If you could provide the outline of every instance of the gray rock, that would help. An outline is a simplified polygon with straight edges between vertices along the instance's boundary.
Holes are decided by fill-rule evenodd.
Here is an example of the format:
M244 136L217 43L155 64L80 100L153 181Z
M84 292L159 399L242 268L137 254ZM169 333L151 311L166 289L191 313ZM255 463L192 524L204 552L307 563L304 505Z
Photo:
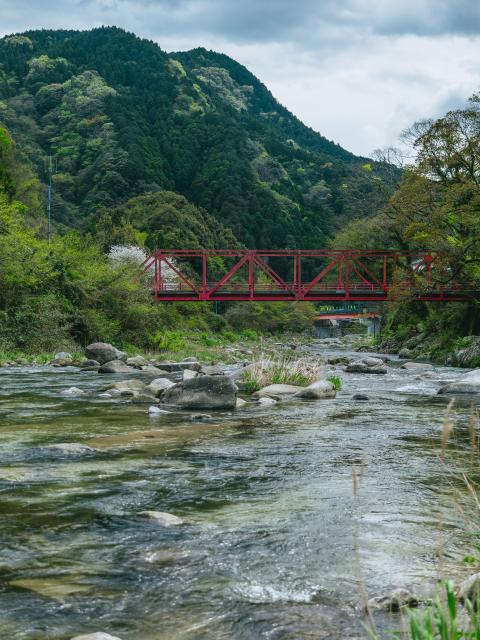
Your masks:
M203 421L207 420L212 419L212 415L203 413L198 413L200 414L193 414L189 417L193 421Z
M306 387L295 393L295 397L306 399L315 399L334 398L336 395L336 391L334 385L330 382L326 380L318 380Z
M382 374L387 374L387 369L383 361L378 358L368 357L363 358L363 359L349 363L345 369L347 372L354 373Z
M128 379L116 382L115 382L107 387L107 390L115 390L119 391L121 395L136 395L148 393L149 387L143 382L139 380L133 379Z
M74 363L72 359L55 359L50 362L51 366L56 367L63 367L72 366Z
M166 390L163 395L163 402L186 409L235 409L236 401L237 387L230 378L223 376L209 376L205 375L178 383Z
M146 510L138 513L139 516L145 517L155 521L157 523L167 527L172 526L176 526L184 524L184 520L174 515L169 513L152 510Z
M217 365L206 365L202 366L201 372L206 375L224 375L224 369L221 367Z
M144 373L151 374L155 376L158 376L159 372L159 370L156 366L148 364L146 365L142 365L140 370Z
M168 373L175 372L180 372L186 369L190 369L196 371L200 371L201 367L200 363L196 362L185 361L181 362L156 362L155 365L158 368Z
M250 371L254 368L252 363L246 365L232 370L227 372L226 375L232 379L233 380L241 380L246 372Z
M85 391L77 387L73 386L68 388L61 391L60 395L68 397L75 397L80 396L85 394Z
M60 351L62 352L57 352L54 356L53 360L73 360L73 359L72 355L68 352L66 352Z
M237 397L236 404L236 408L238 409L243 407L248 404L247 403L245 400L239 397Z
M88 345L85 349L85 356L90 359L96 360L102 365L109 362L119 360L124 361L127 359L127 355L108 343L98 342Z
M476 605L480 596L480 573L475 573L460 583L456 589L456 594L460 602L464 604L467 600L471 603L473 603Z
M274 405L278 402L274 398L266 396L263 396L258 399L259 404L260 404L264 406L269 406Z
M123 373L130 373L131 369L121 360L113 360L101 365L98 370L98 373L105 374L110 373L108 374Z
M352 396L353 401L354 400L359 401L366 401L370 400L369 396L365 394L359 393L357 393Z
M183 372L183 380L187 380L192 379L198 376L200 374L196 371L194 371L189 369L185 369Z
M101 632L96 632L94 633L84 634L73 637L71 640L122 640L117 636L113 636L107 633Z
M142 356L138 355L136 356L127 358L126 360L126 364L133 367L138 368L140 368L149 364L148 361Z
M428 363L420 362L405 362L401 367L401 369L416 371L419 370L425 370L432 369L433 365Z
M185 358L184 358L183 362L186 363L196 363L198 362L198 358L193 356Z
M281 384L273 384L265 387L254 393L254 397L272 397L284 395L292 395L303 390L303 387L297 385Z
M94 370L99 368L100 367L100 363L98 361L90 359L85 359L81 361L79 366L80 366L82 370Z
M399 588L394 590L389 594L385 596L377 597L368 600L368 609L381 609L394 612L398 612L405 607L417 607L419 604L419 598L405 588Z
M405 347L401 349L400 350L398 353L399 358L406 359L411 358L413 355L413 351L410 349Z
M156 378L148 385L148 389L152 392L154 396L159 397L163 395L164 391L174 386L176 384L170 380L166 378Z
M456 381L448 384L440 388L438 392L440 394L460 394L464 393L473 394L480 393L480 369L474 369Z
M361 360L364 364L370 367L381 366L385 363L382 359L369 356L366 357Z

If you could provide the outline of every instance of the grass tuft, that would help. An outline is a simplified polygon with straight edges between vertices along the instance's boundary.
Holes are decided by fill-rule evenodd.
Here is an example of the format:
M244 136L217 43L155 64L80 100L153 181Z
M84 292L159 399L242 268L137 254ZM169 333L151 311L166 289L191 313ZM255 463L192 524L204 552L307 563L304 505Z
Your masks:
M322 377L321 366L317 362L304 358L292 359L269 357L264 356L255 361L249 369L243 373L243 380L246 385L246 390L252 393L266 386L273 384L288 384L300 386L306 386Z

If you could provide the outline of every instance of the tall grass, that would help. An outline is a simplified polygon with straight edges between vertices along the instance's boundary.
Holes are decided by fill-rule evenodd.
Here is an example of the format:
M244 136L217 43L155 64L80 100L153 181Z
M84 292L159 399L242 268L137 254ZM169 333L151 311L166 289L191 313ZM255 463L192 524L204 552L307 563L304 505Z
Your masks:
M263 356L253 362L251 366L243 373L243 381L246 386L246 390L252 393L266 386L273 384L288 384L300 386L306 386L321 378L322 374L320 363L304 358L291 359L283 358L278 358L267 356Z

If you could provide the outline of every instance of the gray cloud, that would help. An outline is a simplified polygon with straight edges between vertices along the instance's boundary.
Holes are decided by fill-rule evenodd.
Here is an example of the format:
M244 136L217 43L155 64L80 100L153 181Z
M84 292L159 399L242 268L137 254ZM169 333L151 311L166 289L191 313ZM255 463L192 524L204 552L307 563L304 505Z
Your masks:
M273 92L276 97L308 124L353 151L366 154L376 147L394 143L398 133L417 118L440 115L450 105L456 105L479 87L478 62L480 50L480 2L474 0L311 0L61 0L0 0L0 35L38 28L90 28L104 24L120 26L141 36L153 39L165 50L172 51L202 46L227 53L252 70Z

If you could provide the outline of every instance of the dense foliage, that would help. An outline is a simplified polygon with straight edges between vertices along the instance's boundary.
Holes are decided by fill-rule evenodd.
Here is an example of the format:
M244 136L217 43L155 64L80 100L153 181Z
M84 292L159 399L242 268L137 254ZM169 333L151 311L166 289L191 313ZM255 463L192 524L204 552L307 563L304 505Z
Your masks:
M76 230L54 235L50 243L45 237L44 218L38 215L42 187L24 163L8 131L0 126L0 355L17 351L28 353L76 348L96 340L110 341L122 346L156 351L174 350L192 339L202 345L212 331L227 341L236 337L230 331L230 326L243 330L250 325L264 333L311 328L314 309L306 304L301 313L292 305L252 305L251 316L243 317L250 305L229 308L227 317L215 313L210 304L155 304L148 294L148 283L140 277L138 258L142 259L142 242L156 244L160 233L167 246L182 239L193 246L215 247L217 242L235 245L236 241L229 230L177 194L162 191L138 197L98 219L96 234L82 233ZM127 260L128 256L135 256L138 262ZM124 245L131 242L133 250ZM241 326L239 317L246 321Z
M36 31L0 39L0 122L7 126L42 181L46 182L47 157L52 155L54 168L54 220L65 225L89 230L104 212L150 192L169 191L181 194L200 209L207 226L228 246L233 237L214 226L206 212L231 229L238 240L251 247L320 247L345 220L375 212L385 201L384 189L392 182L387 165L358 158L306 127L276 101L267 89L245 68L224 55L200 49L168 55L155 44L113 27L83 31ZM160 234L159 240L177 240L175 233L166 239ZM127 208L139 210L144 200Z
M448 286L449 282L456 281L472 291L480 291L480 96L473 95L467 108L450 112L435 121L427 120L416 123L405 134L405 139L411 143L416 158L415 163L405 168L400 184L384 210L369 219L361 227L350 223L336 238L336 246L346 245L372 249L375 244L409 250L438 250L444 257L437 265L433 273L434 278ZM476 301L471 303L446 305L428 304L392 305L388 325L393 333L403 330L406 336L418 327L426 334L441 334L446 349L448 339L480 332L480 315Z

